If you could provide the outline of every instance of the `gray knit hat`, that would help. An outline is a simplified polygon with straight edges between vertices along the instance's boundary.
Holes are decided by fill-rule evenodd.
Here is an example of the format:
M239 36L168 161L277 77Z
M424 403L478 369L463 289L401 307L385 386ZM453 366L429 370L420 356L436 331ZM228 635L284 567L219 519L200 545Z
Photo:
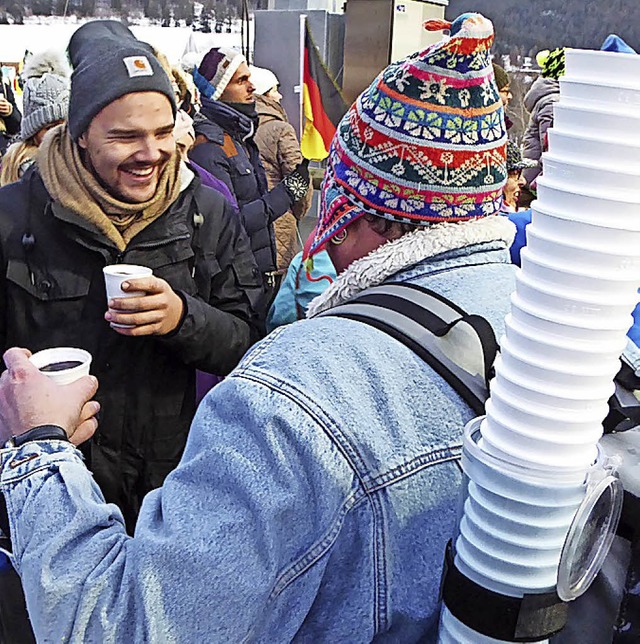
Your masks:
M27 61L23 74L25 81L23 99L23 118L21 124L20 138L24 141L28 140L44 127L61 120L66 120L68 111L70 82L69 77L70 70L62 52L49 51L34 55Z
M86 131L94 117L110 103L129 93L152 91L162 93L169 99L175 118L176 108L174 94L169 77L153 53L151 46L138 40L126 26L117 21L104 20L85 23L73 34L68 47L69 58L74 69L71 79L71 92L68 121L71 137L75 142Z

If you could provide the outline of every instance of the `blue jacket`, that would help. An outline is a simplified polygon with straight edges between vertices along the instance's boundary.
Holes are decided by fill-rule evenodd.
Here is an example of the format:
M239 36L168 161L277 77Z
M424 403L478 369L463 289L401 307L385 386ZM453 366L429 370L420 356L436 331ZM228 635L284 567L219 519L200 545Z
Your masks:
M266 323L268 333L280 326L304 319L308 307L311 301L325 290L336 278L336 272L327 251L321 251L314 256L314 266L310 276L314 279L309 280L302 258L303 253L299 252L293 259L287 271L286 275L270 308Z
M252 349L234 372L206 396L197 413L182 461L162 487L146 496L133 539L127 536L117 507L105 504L78 452L67 443L49 441L1 451L0 487L6 499L13 543L13 561L22 578L35 632L40 641L133 642L371 642L434 641L444 546L454 533L461 476L459 461L463 426L474 415L453 390L410 350L378 330L348 319L321 317L281 327ZM392 279L425 285L493 323L499 336L514 282L514 270L503 242L489 242L442 254L395 275Z

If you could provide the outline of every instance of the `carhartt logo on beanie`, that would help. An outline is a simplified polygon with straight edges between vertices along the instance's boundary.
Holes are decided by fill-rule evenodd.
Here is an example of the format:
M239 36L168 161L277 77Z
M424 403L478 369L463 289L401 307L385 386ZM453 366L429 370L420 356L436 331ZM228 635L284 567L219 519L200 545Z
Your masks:
M428 29L450 29L450 37L389 67L362 93L342 120L331 145L328 167L323 184L320 217L310 255L355 220L368 213L394 221L418 225L462 221L499 213L502 200L502 190L506 180L506 132L502 106L495 82L489 52L493 39L493 23L478 14L465 14L452 23L425 24Z
M242 63L246 63L246 58L240 52L230 48L221 47L217 48L212 48L204 57L198 68L193 70L193 74L195 83L200 92L205 96L214 100L218 100Z
M71 79L71 91L68 122L70 135L75 142L86 131L94 117L110 103L129 93L154 91L164 94L170 102L175 117L176 108L174 95L170 79L153 53L151 46L136 39L132 32L119 21L91 21L79 28L72 36L68 49L69 58L74 69Z

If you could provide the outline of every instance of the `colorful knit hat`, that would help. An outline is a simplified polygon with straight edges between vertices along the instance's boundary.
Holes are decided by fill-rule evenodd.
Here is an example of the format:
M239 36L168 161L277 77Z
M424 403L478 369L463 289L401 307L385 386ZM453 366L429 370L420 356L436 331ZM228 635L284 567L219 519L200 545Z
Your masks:
M386 68L360 96L342 120L331 145L328 166L323 184L320 219L309 255L367 212L394 221L419 225L461 221L499 213L506 175L506 131L501 101L495 83L489 52L493 39L493 24L479 14L463 14L455 22L431 21L424 24L428 30L450 29L451 37Z
M532 159L523 158L522 153L518 145L510 140L507 143L507 159L506 163L507 167L507 172L519 172L525 169L536 167L538 166L538 162Z
M566 48L557 48L550 51L546 50L542 51L537 54L536 59L541 68L541 75L546 78L557 80L565 74L565 58Z
M198 68L193 70L193 75L196 86L203 95L214 100L218 100L240 66L246 59L242 53L231 48L219 47L210 50L204 57Z

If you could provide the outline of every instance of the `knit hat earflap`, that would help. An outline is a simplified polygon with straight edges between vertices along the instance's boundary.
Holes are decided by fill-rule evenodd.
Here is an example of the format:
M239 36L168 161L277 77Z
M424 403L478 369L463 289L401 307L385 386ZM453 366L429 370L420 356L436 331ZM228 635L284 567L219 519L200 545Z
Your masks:
M48 51L35 54L27 61L22 75L24 79L23 108L20 137L22 141L27 141L42 129L58 121L66 120L69 106L70 84L69 76L71 71L63 52Z
M86 131L94 117L109 104L127 94L138 92L158 92L164 94L170 101L174 117L176 112L175 98L169 77L153 53L151 46L136 39L132 32L120 22L111 20L99 20L85 23L72 35L68 48L69 58L74 69L71 79L71 92L68 121L71 137L75 142Z
M194 81L199 91L208 98L218 100L242 63L246 63L246 58L239 51L224 47L218 47L210 50L204 57L198 68L193 70Z
M489 50L494 38L492 22L478 14L465 14L452 23L431 21L424 24L427 29L449 29L451 36L386 68L359 97L342 120L332 143L322 191L319 222L310 255L357 219L367 213L394 221L416 225L462 221L499 213L502 200L502 190L506 180L506 132L502 105L494 79Z

